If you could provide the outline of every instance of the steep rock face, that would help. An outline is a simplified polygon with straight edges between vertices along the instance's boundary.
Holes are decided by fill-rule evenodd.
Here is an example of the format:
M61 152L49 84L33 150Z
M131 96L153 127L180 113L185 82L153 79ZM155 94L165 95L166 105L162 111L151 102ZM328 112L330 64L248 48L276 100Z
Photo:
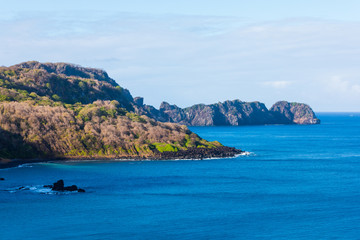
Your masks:
M291 103L284 101L280 101L276 103L270 108L270 110L278 120L281 123L310 124L318 124L321 122L320 121L316 116L312 109L308 105L301 103Z
M183 109L175 105L171 105L166 102L162 103L158 111L153 109L149 112L148 110L146 115L147 115L161 121L166 121L178 123L190 126L226 126L253 125L276 124L316 124L320 123L311 108L307 104L293 103L289 103L284 101L276 103L269 111L264 104L259 102L245 102L238 100L232 100L209 105L199 104Z
M145 115L158 121L163 122L170 122L168 116L159 110L152 106L151 105L147 105L143 103L143 98L139 97L135 97L137 98L134 98L134 104L135 102L134 109L135 113L139 115Z
M162 103L159 110L165 114L168 115L171 122L175 122L186 125L195 126L209 126L232 125L236 126L241 125L248 125L274 123L273 117L269 113L264 104L257 102L253 102L249 103L238 100L226 101L222 103L218 103L209 105L201 104L196 105L183 109L180 108L175 105L171 105L165 102Z
M229 125L237 126L240 125L250 125L265 124L272 120L264 104L257 102L246 103L239 100L232 101L226 101L222 103L218 103L209 105L196 105L192 107L185 109L185 112L189 119L190 125L194 126Z
M140 97L135 97L134 99L134 103L139 106L143 106L144 104L144 98Z
M190 125L190 123L186 114L184 110L175 105L170 105L170 104L166 102L162 102L160 106L159 110L163 115L167 116L167 120L171 122L176 122L185 125Z
M223 125L232 125L236 126L241 125L255 125L271 123L274 121L268 111L266 107L263 103L257 102L243 102L239 100L232 101L226 101L223 103L219 103L215 105L219 110L219 115L223 117L225 121L219 123L226 123Z

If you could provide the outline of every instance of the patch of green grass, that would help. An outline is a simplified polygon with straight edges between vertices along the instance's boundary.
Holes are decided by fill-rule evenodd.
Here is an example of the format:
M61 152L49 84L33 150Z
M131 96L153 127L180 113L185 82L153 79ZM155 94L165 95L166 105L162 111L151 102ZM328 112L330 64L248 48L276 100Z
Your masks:
M153 143L152 145L160 152L175 152L179 151L179 148L171 144L161 143ZM151 150L151 146L149 146L150 148Z
M132 113L128 112L127 114L126 112L126 116L133 121L142 123L146 123L146 120L140 116L134 113Z

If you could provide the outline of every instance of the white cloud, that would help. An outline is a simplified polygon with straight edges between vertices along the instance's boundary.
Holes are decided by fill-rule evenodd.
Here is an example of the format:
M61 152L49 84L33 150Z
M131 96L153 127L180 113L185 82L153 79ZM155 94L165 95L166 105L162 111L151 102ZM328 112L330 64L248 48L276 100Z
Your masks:
M344 79L346 78L342 76L332 76L327 82L326 80L326 84L328 91L333 92L344 94L360 94L360 84L352 82L352 81ZM358 82L360 82L360 76L358 79Z
M155 16L118 13L108 15L103 12L99 15L90 12L58 14L29 14L11 19L0 20L0 65L10 65L29 60L70 62L104 69L123 86L128 88L136 96L144 96L147 103L158 106L162 100L167 100L180 106L186 106L200 102L210 103L225 99L260 100L270 105L280 99L305 102L311 104L327 98L330 105L332 101L343 101L343 106L348 99L332 98L334 91L343 91L353 94L352 102L360 102L360 85L355 78L331 78L325 82L318 76L328 76L330 70L341 76L349 72L356 76L360 76L358 65L360 61L360 23L337 22L299 19L273 22L249 23L236 18L222 17L176 16L172 15ZM269 87L275 89L287 91L267 91ZM360 110L358 106L354 104L354 109ZM291 78L291 81L278 80Z
M287 87L293 82L289 81L269 81L261 83L265 86L266 86L278 89L282 89Z

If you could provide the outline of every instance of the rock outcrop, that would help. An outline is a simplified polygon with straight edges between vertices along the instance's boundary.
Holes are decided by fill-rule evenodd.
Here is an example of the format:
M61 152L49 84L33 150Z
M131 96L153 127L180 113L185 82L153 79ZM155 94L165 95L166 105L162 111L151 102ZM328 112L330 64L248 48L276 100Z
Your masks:
M172 122L190 126L229 126L252 125L279 124L316 124L321 123L312 110L308 105L300 103L290 103L285 101L277 102L269 111L264 104L259 102L245 102L238 100L232 100L209 105L199 104L183 109L175 105L171 105L166 102L162 102L158 110L151 106L143 105L141 108L144 114L163 122Z
M43 187L51 188L51 190L56 191L66 191L75 192L73 191L81 192L85 192L85 190L77 187L76 185L66 186L65 188L64 181L62 180L63 179L59 180L52 185L46 185Z

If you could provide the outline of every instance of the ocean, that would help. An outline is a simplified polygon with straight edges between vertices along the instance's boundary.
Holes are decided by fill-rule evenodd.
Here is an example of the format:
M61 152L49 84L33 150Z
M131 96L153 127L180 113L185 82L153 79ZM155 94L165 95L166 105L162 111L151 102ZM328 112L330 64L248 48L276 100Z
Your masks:
M0 177L4 177L6 181L0 181L0 217L1 223L0 240L32 239L195 239L360 239L360 113L318 113L321 125L285 125L222 127L191 127L191 130L208 140L218 140L225 145L236 147L248 152L250 154L224 159L168 161L91 162L46 163L25 165L15 168L0 170ZM51 184L59 179L64 179L66 185L76 185L85 189L87 193L76 193L56 194L41 186Z

